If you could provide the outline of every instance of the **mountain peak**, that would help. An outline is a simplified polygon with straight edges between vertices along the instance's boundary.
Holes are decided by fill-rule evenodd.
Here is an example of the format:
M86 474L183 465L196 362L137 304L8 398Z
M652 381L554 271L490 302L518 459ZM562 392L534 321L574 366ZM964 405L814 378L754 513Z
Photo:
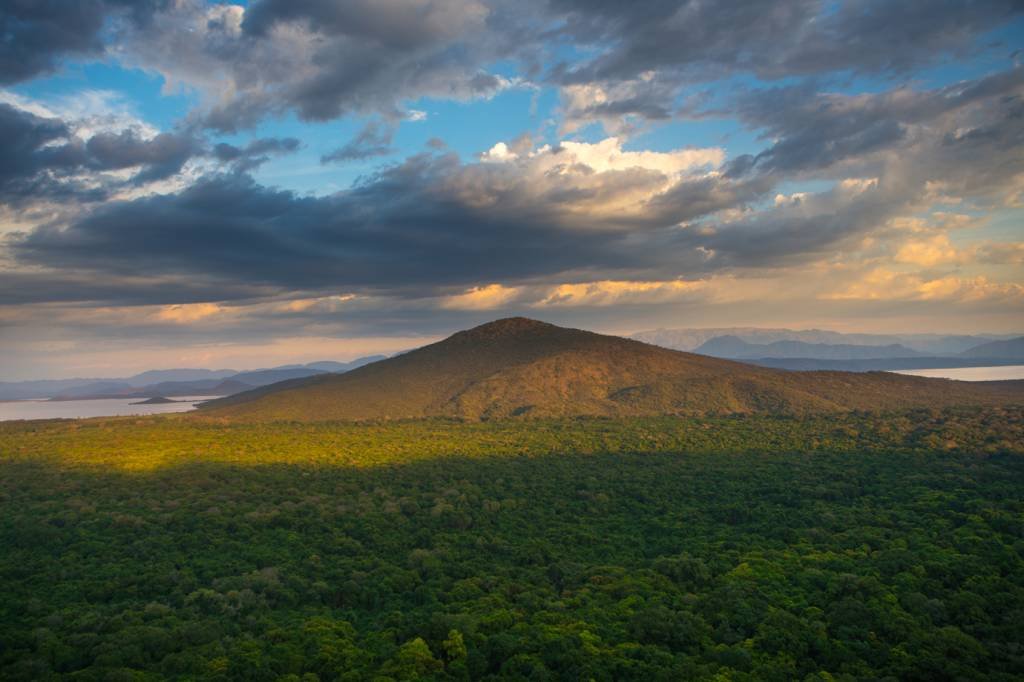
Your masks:
M530 335L540 332L561 330L557 326L529 318L523 317L511 317L495 320L455 334L450 338L461 338L478 341L483 340L495 340L510 337L519 337L525 335Z
M1020 400L1021 386L996 387L881 373L862 374L785 372L661 348L636 341L557 326L522 317L497 320L453 335L442 341L341 374L330 374L266 387L208 403L200 414L241 419L363 420L437 417L488 419L514 417L621 416L755 412L794 414L862 409L887 409L954 404L999 404Z

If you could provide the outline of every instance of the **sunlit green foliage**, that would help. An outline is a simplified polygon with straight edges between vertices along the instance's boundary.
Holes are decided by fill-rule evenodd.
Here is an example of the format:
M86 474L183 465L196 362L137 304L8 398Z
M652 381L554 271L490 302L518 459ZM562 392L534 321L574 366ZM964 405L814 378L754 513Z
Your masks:
M0 424L0 679L209 679L284 680L553 679L637 680L1020 679L1024 666L1024 410L1007 409L794 419L763 417L460 423L220 425L172 417Z

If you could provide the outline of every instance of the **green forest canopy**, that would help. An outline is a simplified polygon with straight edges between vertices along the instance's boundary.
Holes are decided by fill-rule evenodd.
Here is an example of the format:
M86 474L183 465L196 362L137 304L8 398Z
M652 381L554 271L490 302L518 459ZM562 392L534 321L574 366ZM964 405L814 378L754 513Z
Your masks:
M597 419L470 423L423 421L383 424L221 424L169 417L0 424L0 679L215 679L286 680L547 679L642 680L1019 679L1024 673L1024 411L1020 408L794 418L765 417Z

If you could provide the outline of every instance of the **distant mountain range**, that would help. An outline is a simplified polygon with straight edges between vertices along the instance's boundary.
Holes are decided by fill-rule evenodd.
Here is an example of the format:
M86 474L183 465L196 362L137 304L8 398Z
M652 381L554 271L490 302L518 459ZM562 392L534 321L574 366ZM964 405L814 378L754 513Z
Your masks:
M744 360L765 366L800 370L829 369L857 371L957 367L966 366L1018 364L1024 362L1024 337L985 335L942 335L920 334L896 335L846 334L832 331L744 328L714 329L662 329L634 334L632 338L672 349L690 351L714 357Z
M194 369L153 370L123 378L80 379L0 382L0 400L37 399L67 400L93 398L139 398L205 395L224 396L286 380L330 373L344 372L386 358L382 354L357 359L350 362L320 361L301 365L290 365L251 371Z
M995 358L1024 358L1024 337L1005 340L989 342L972 348L960 354L961 357L968 358L982 358L986 359Z
M795 370L837 370L854 372L1024 364L1024 338L1011 335L849 334L824 330L800 330L741 327L697 329L660 329L634 334L631 338L668 349L690 351L706 356L735 360L766 367ZM348 362L326 361L287 365L252 371L193 369L150 370L129 377L0 382L0 400L36 399L137 398L193 396L197 395L228 396L285 381L297 380L329 373L343 373L383 359L384 355L373 355Z
M971 404L998 404L1024 401L1024 382L968 383L884 373L789 372L658 347L628 339L563 328L523 318L509 318L458 333L442 341L346 373L302 378L267 386L206 403L194 415L243 420L365 420L448 417L477 420L519 417L607 416L727 413L764 413L795 414L862 409L890 409Z
M843 344L811 343L793 340L782 340L764 344L749 343L735 336L714 337L693 351L700 354L737 359L776 358L848 359L902 358L919 357L921 353L900 344L891 344L882 346Z

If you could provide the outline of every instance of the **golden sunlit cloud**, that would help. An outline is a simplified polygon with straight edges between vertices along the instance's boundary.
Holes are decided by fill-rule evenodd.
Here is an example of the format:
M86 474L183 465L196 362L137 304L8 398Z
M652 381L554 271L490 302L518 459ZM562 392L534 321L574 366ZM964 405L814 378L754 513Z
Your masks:
M895 261L899 263L930 267L940 264L956 262L961 256L950 242L949 237L945 234L939 234L927 239L910 241L902 245L898 250L895 256Z
M635 303L664 303L688 297L707 288L707 282L674 280L666 281L606 281L560 285L550 290L544 298L533 305L539 307L562 306L607 306L630 302Z
M180 304L165 306L160 309L155 316L158 320L181 324L186 324L194 322L219 314L224 310L220 305L213 303L196 303L194 304Z
M929 278L917 273L902 273L878 266L865 274L856 282L837 291L823 294L820 298L835 300L887 301L891 300L976 302L986 300L1024 301L1024 286L1019 284L994 282L982 276L964 278L953 275Z
M500 284L496 283L473 288L464 293L443 299L441 306L446 309L461 310L489 310L501 307L512 301L520 295L521 289L517 287L506 287Z

